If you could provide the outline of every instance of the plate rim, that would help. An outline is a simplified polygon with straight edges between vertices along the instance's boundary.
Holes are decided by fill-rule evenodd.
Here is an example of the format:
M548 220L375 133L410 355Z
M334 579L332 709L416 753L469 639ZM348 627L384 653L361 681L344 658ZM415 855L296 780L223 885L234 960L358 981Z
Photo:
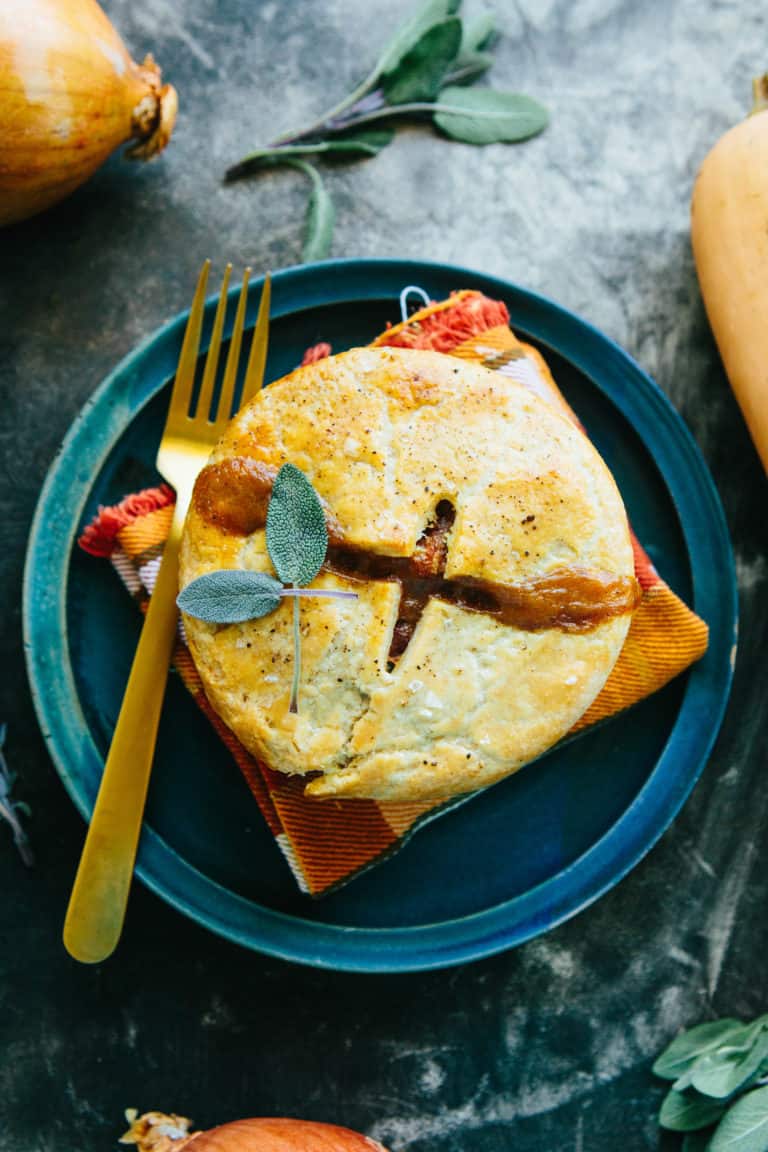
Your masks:
M659 419L654 432L666 438L662 461L674 447L677 467L672 478L653 450L657 471L676 510L691 568L693 606L700 608L701 590L692 556L693 527L679 512L686 492L706 499L693 505L729 587L720 589L718 638L722 649L726 629L731 626L729 659L716 666L710 676L706 732L697 742L684 780L667 779L667 764L682 717L698 687L697 665L691 670L672 729L646 783L618 819L585 852L549 878L508 900L462 917L424 925L374 928L327 924L267 908L218 884L181 857L150 827L143 830L136 871L143 883L173 907L225 938L274 957L328 969L364 972L419 971L446 967L491 955L538 935L571 918L619 882L645 856L671 824L701 774L719 730L730 691L736 642L737 604L733 556L724 514L711 474L687 426L658 385L615 341L584 319L545 296L511 281L457 265L402 259L347 258L289 267L273 274L273 316L283 316L362 296L341 286L349 279L365 279L372 289L365 298L380 299L388 294L381 286L382 276L409 284L415 275L453 277L457 284L524 300L548 321L534 337L570 360L621 413L648 449L647 437L638 429L635 409L650 403ZM49 497L81 435L114 388L162 342L184 326L187 309L156 328L125 355L80 408L48 470L34 514L25 561L22 610L25 657L35 711L54 766L76 808L88 820L92 803L67 767L67 742L45 674L46 664L37 645L40 605L33 595L40 563L51 558L50 526L46 521ZM64 575L58 586L58 596L44 606L44 620L58 624L59 651L72 672L65 621L71 545L96 472L143 405L136 405L121 424L118 414L104 434L100 458L79 481L80 504L73 512L60 560ZM625 373L633 388L619 398L592 373L588 351L596 346ZM189 894L189 880L214 894L227 907L228 919L217 918ZM320 290L296 307L276 307L282 293L320 283ZM552 324L588 339L564 351L546 337ZM668 788L660 819L648 821L648 807L662 775ZM82 754L98 757L75 691ZM634 822L634 833L615 846L613 841ZM252 298L260 291L263 276L250 281ZM590 865L581 883L575 883L588 861ZM330 273L333 292L321 282ZM209 297L206 312L215 306L215 296ZM519 915L510 925L512 909Z

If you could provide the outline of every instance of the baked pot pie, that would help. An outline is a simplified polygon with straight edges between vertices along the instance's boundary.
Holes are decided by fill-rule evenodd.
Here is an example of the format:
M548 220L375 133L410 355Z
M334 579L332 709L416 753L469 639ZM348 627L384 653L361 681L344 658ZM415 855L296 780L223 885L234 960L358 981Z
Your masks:
M306 775L308 796L432 802L489 785L542 754L568 732L601 690L618 656L639 598L626 513L612 476L588 438L547 402L506 377L439 352L362 347L301 368L265 389L235 417L197 481L181 544L181 587L209 572L229 568L274 573L266 547L266 512L274 477L286 461L302 469L325 505L329 542L326 560L312 587L358 592L357 599L314 598L301 601L302 682L300 712L288 711L293 658L292 607L286 599L267 617L221 626L184 616L189 645L211 705L247 749L277 772Z

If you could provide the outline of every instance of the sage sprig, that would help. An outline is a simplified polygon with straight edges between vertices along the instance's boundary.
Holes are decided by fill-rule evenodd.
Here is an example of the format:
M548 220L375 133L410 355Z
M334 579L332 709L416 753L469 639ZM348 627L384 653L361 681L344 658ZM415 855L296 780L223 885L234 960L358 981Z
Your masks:
M374 156L393 139L393 129L367 131L370 125L427 117L445 137L478 146L521 141L541 132L548 122L548 111L535 100L519 93L483 88L468 90L464 87L486 73L494 61L489 51L497 37L495 21L490 13L465 26L458 15L462 0L427 0L393 35L366 78L341 102L308 125L287 132L265 147L254 150L225 172L227 182L282 164L301 168L312 178L315 207L308 212L303 259L317 259L331 251L333 217L329 196L316 169L296 162L299 158L356 159Z
M267 511L266 530L267 550L279 580L267 573L241 570L224 570L207 573L190 582L177 596L177 604L185 614L209 623L232 624L262 617L274 611L286 596L293 600L294 661L289 711L297 714L301 664L300 599L304 597L357 598L357 592L306 588L320 571L327 555L328 537L323 506L310 481L295 465L288 463L282 466L275 479Z
M302 171L312 181L312 189L308 203L305 231L305 239L302 252L302 262L310 262L324 258L330 252L335 216L335 210L330 196L316 167L300 158L283 159L282 163Z
M705 1023L681 1033L656 1060L652 1069L656 1075L673 1082L661 1106L659 1124L668 1130L686 1133L682 1152L768 1152L768 1018L766 1014L749 1023L730 1018Z

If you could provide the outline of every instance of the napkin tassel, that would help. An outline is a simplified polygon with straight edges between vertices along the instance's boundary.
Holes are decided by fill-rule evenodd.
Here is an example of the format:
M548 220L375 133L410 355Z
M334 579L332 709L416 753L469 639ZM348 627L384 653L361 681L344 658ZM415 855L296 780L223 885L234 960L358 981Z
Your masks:
M176 498L173 489L165 483L157 487L149 488L137 493L129 495L117 504L112 506L99 506L97 515L85 528L78 540L79 547L93 556L109 558L116 547L118 533L125 527L141 517L174 503Z

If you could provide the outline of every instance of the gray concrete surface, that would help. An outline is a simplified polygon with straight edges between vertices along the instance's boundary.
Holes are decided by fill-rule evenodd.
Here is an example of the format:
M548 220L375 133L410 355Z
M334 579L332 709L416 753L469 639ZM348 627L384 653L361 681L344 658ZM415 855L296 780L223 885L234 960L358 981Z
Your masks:
M107 9L137 56L151 49L180 91L181 109L176 136L163 159L142 169L114 159L89 185L48 215L0 234L0 601L0 716L9 721L8 757L22 775L18 794L32 804L37 868L27 873L0 827L0 1151L89 1152L112 1147L126 1106L177 1108L206 1126L238 1115L287 1113L341 1121L408 1152L636 1151L659 1147L655 1116L662 1090L649 1073L653 1057L680 1025L716 1014L758 1014L768 1001L767 817L765 651L768 634L765 481L717 359L698 294L688 238L688 202L695 170L712 142L747 109L751 75L768 67L761 8L723 0L497 0L502 33L492 80L537 96L550 106L553 121L544 136L521 146L474 150L412 127L374 161L338 168L329 177L338 212L335 255L408 256L464 263L543 291L607 331L657 379L693 429L720 487L735 545L741 597L742 639L727 721L702 781L676 823L646 860L615 890L572 922L518 950L450 972L376 980L300 970L238 950L185 921L143 889L136 890L123 946L112 962L89 970L70 962L60 945L60 925L84 830L46 756L25 682L20 631L20 584L26 535L45 470L75 413L110 368L140 339L186 304L202 256L277 268L298 260L306 189L297 173L276 172L257 182L223 187L222 170L248 149L333 102L357 79L412 0L108 0Z

